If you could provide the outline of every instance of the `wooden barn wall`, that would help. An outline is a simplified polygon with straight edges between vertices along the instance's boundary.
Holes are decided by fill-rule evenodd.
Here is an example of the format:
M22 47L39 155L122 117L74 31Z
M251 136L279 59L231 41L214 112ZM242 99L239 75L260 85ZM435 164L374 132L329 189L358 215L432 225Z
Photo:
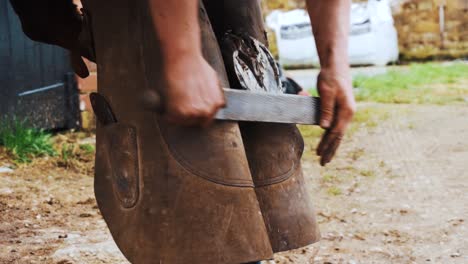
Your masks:
M74 77L70 66L68 52L61 48L32 41L23 34L20 22L8 0L0 0L0 118L9 118L26 119L34 126L47 129L55 129L77 127L79 118L77 90L74 84Z

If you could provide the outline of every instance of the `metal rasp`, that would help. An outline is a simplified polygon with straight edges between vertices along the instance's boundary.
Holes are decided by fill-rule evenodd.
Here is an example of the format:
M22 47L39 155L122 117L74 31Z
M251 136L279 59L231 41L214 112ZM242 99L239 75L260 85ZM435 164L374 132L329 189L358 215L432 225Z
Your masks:
M223 120L281 123L316 125L319 123L319 110L320 102L319 98L315 97L284 94L275 94L229 89L224 89L226 101L226 107L219 110L215 117L216 119Z
M277 94L262 92L255 92L235 89L223 88L226 101L226 107L219 110L214 119L223 120L259 122L282 123L296 124L317 125L319 122L319 113L320 101L318 97L314 97L284 94ZM145 108L158 111L162 109L161 101L157 93L145 94L144 100Z

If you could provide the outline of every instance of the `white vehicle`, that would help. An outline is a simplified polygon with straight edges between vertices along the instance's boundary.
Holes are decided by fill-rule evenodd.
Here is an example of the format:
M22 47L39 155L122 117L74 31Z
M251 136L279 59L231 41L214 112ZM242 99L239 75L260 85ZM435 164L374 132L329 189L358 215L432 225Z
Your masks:
M397 61L399 53L397 32L394 26L394 22L388 0L370 0L366 3L358 3L352 4L351 13L351 26L349 52L349 57L351 65L362 65L366 64L379 65L385 65L391 62ZM300 9L296 9L288 12L274 11L267 17L266 21L267 25L275 31L279 54L279 62L285 66L295 66L308 65L319 66L319 60L313 36L309 17L307 11Z

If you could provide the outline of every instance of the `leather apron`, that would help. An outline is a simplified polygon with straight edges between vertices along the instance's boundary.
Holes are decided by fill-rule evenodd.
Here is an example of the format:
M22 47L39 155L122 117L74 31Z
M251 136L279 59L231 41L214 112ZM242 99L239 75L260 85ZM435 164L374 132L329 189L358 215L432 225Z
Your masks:
M162 89L164 82L159 44L154 30L146 1L115 0L111 1L88 0L83 2L91 25L98 68L99 97L92 99L98 117L95 177L95 193L99 207L115 241L125 256L133 263L193 264L204 263L241 263L272 258L273 253L305 246L317 241L319 234L302 174L300 161L304 145L300 134L295 125L226 122L218 121L208 128L179 127L167 123L158 113L145 110L141 102L143 95L152 89ZM222 87L230 87L228 80L233 78L231 69L226 70L218 42L226 31L242 32L266 44L259 2L251 0L214 0L201 3L199 13L204 57L218 73ZM190 93L190 83L186 90Z

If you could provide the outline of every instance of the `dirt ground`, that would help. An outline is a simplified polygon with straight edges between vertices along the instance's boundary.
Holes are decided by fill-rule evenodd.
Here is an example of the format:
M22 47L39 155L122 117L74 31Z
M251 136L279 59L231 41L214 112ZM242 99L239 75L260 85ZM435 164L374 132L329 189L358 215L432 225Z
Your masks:
M298 250L278 254L271 263L445 263L468 263L468 106L419 106L366 104L359 107L386 113L380 124L373 126L363 126L345 140L338 156L334 163L326 168L320 168L316 159L312 154L314 140L308 141L304 164L304 170L316 209L323 239L317 244ZM96 206L93 196L92 160L86 162L88 169L60 166L43 158L27 166L20 167L9 173L0 173L0 263L127 263L113 242ZM0 167L7 165L8 160L0 158Z

